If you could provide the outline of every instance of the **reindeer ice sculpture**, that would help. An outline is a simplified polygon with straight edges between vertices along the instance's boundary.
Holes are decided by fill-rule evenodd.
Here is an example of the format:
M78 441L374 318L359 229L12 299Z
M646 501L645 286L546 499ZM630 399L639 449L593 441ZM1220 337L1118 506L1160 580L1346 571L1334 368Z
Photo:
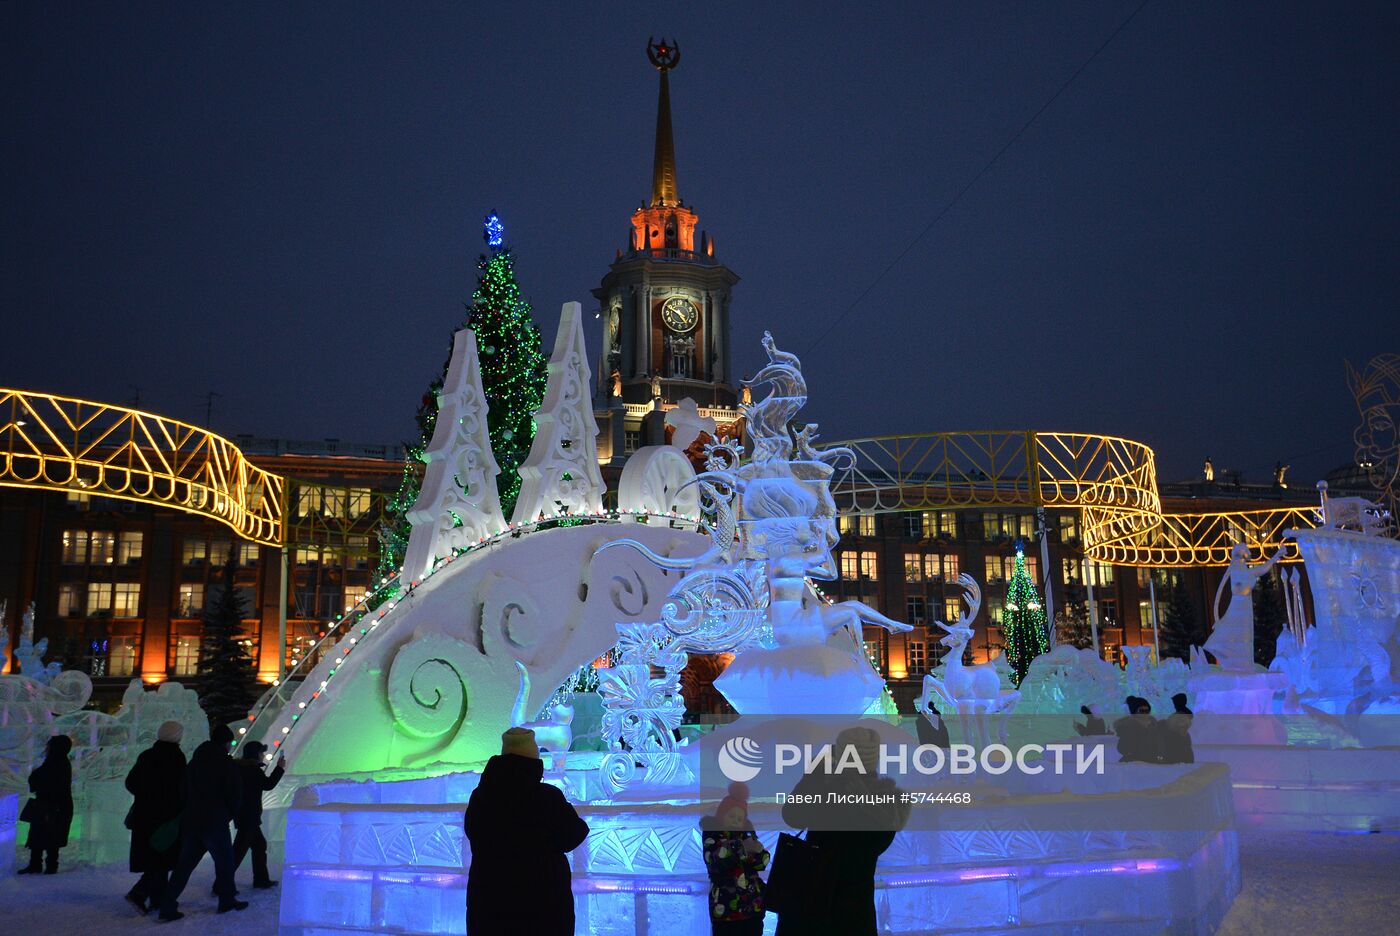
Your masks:
M998 738L1004 738L1007 718L1019 700L1019 692L1002 693L1000 679L995 666L991 662L970 666L964 665L962 658L964 649L973 636L972 622L979 612L982 598L979 585L968 573L962 573L956 581L963 591L968 608L953 625L936 622L947 634L939 642L949 650L944 657L944 676L940 679L931 674L924 677L918 708L924 712L935 695L946 708L957 712L964 742L985 746L990 742L987 720L988 716L1001 716L998 731ZM969 731L969 720L974 730Z

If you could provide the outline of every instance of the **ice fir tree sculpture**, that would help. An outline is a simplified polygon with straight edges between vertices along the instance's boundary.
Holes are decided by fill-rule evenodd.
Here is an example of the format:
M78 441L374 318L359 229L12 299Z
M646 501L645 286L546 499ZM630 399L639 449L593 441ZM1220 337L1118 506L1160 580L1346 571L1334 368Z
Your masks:
M544 403L536 419L537 431L528 456L520 468L521 486L513 520L518 523L557 513L584 514L601 510L604 487L597 459L598 428L592 408L591 377L583 330L581 305L577 302L564 303L554 351L548 367L548 385Z
M506 528L495 487L499 469L491 450L487 427L488 403L481 385L480 368L475 337L471 329L461 329L454 338L454 348L445 383L438 397L438 411L432 439L422 456L426 466L419 497L407 514L412 530L404 561L404 577L412 582L427 573L437 558L451 555L454 549L466 548Z
M1018 686L1025 676L1033 659L1049 650L1044 605L1026 569L1023 543L1017 541L1013 573L1007 587L1007 594L1004 608L1003 629L1007 661L1012 669L1014 682Z
M483 389L489 402L488 422L491 448L499 468L497 484L503 515L510 519L520 487L519 468L530 449L534 431L533 415L544 400L547 362L543 354L541 334L533 322L531 306L523 300L515 275L513 254L505 243L504 226L494 211L484 219L484 236L489 250L478 258L479 277L465 323L476 335ZM408 445L404 476L399 490L386 505L384 523L380 530L380 575L392 575L400 571L407 549L411 526L407 516L419 496L424 472L424 453L432 438L439 405L437 394L443 384L450 361L450 357L423 397L416 416L420 435L418 442Z

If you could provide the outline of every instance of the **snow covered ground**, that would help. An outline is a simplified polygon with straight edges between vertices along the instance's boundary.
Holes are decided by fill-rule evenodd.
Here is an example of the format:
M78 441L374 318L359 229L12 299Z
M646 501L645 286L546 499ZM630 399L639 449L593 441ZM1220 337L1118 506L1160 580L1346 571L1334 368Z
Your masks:
M1400 932L1400 836L1249 832L1241 834L1244 888L1219 932L1221 936L1376 936ZM6 932L31 936L61 933L70 936L91 936L147 932L156 926L154 914L144 918L121 899L135 879L121 865L64 870L56 876L16 877L0 882L0 911L6 921ZM249 890L246 866L240 879L251 906L245 911L216 915L214 898L208 897L213 868L207 860L195 873L180 905L186 920L159 927L166 934L275 934L278 918L278 891Z

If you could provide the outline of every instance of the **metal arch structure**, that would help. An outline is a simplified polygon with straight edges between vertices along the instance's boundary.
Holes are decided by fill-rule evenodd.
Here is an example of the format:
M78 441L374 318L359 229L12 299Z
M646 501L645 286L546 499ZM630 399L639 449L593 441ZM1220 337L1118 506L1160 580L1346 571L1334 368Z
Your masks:
M1157 485L1154 451L1142 442L1100 434L1014 430L993 430L875 437L837 442L855 453L855 461L833 480L832 491L843 513L864 513L976 507L1056 507L1081 511L1084 551L1089 558L1116 565L1153 568L1225 566L1235 542L1247 542L1255 559L1268 556L1283 548L1286 561L1299 561L1296 546L1282 534L1291 529L1317 526L1316 509L1300 506L1248 511L1178 514L1164 513Z
M0 486L60 491L151 503L217 520L248 540L277 547L285 541L285 478L254 466L232 442L203 428L147 412L114 405L37 392L0 387Z

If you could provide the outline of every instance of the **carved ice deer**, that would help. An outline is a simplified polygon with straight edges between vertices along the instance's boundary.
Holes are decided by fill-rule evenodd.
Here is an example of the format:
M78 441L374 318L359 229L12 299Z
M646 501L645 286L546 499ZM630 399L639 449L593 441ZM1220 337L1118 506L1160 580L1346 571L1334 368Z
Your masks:
M947 634L939 642L949 650L944 657L944 676L940 679L931 674L924 677L919 706L923 711L935 695L947 706L957 712L962 726L964 739L971 740L973 736L968 729L968 716L974 719L977 742L985 746L989 739L986 723L986 715L1009 712L1019 698L1019 693L1002 694L1000 678L995 666L991 662L970 666L963 665L963 651L974 634L971 624L980 610L982 598L979 585L968 573L962 573L956 582L963 589L968 608L953 625L935 621Z

